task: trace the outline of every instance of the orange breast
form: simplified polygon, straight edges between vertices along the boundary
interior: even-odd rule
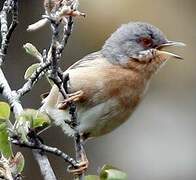
[[[82,97],[81,102],[90,105],[88,106],[93,106],[100,103],[105,101],[111,98],[117,99],[122,107],[123,108],[130,108],[130,106],[134,106],[138,104],[139,101],[145,87],[146,81],[139,73],[131,70],[132,69],[127,69],[117,66],[113,66],[105,68],[96,69],[94,68],[90,68],[78,69],[70,72],[72,93],[81,89],[84,93],[83,99]]]
[[[108,71],[107,72],[107,80],[105,83],[104,91],[105,91],[108,97],[113,98],[117,98],[119,102],[121,107],[125,109],[130,108],[134,108],[138,103],[139,102],[144,90],[146,82],[144,78],[139,74],[136,72],[129,70],[131,69],[126,69],[119,68],[115,69],[112,69]]]

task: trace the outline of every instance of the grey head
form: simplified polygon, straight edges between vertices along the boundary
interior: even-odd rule
[[[166,46],[184,46],[184,44],[183,43],[171,41],[167,40],[166,36],[160,30],[154,26],[150,24],[141,22],[131,22],[123,25],[114,32],[106,41],[101,51],[103,55],[104,56],[113,63],[118,64],[125,64],[130,59],[135,59],[141,61],[146,61],[146,63],[149,59],[153,59],[154,54],[155,50],[161,49]],[[180,59],[181,57],[171,53],[168,53],[164,51],[164,53],[166,53],[170,55]]]

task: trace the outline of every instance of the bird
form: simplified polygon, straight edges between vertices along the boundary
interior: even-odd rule
[[[128,120],[138,105],[143,99],[152,78],[161,67],[171,58],[182,60],[183,58],[176,54],[164,50],[165,47],[176,46],[185,46],[185,44],[181,42],[173,41],[168,40],[161,30],[151,24],[143,22],[129,22],[129,23],[121,25],[105,42],[101,49],[86,56],[68,68],[64,73],[64,75],[69,74],[69,83],[68,87],[69,93],[69,97],[66,101],[59,91],[59,89],[54,85],[48,95],[43,101],[43,104],[41,110],[45,112],[54,120],[54,124],[61,127],[64,133],[69,136],[74,136],[74,130],[65,122],[70,121],[70,115],[68,111],[68,101],[72,101],[76,103],[79,122],[77,129],[85,142],[89,139],[98,137],[106,134],[112,131]]]

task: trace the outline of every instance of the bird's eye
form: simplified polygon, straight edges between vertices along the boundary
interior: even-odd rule
[[[139,39],[140,44],[141,43],[143,47],[147,48],[152,46],[153,44],[153,40],[150,38],[147,37],[143,37]]]

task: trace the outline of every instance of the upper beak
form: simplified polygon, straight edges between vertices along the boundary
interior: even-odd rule
[[[175,47],[173,46],[178,47],[183,47],[187,45],[181,42],[169,41],[165,42],[167,43],[162,44],[155,49],[157,49],[157,53],[161,55],[167,56],[168,58],[171,57],[178,59],[179,59],[183,60],[184,59],[180,56],[170,52],[165,51],[161,50],[166,47]]]

